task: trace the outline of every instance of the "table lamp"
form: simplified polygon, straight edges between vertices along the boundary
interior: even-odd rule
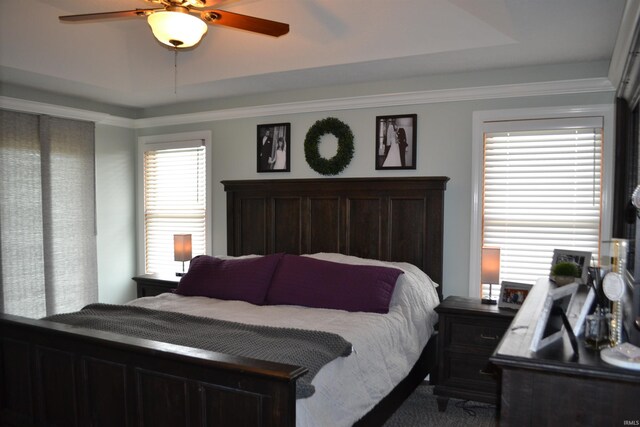
[[[192,256],[192,251],[191,234],[174,234],[174,261],[182,261],[182,272],[176,272],[176,276],[182,276],[185,274],[184,267],[184,262],[191,260]]]
[[[489,294],[488,298],[483,298],[481,302],[484,304],[488,304],[493,305],[497,304],[497,299],[494,299],[492,295],[492,285],[495,283],[499,283],[500,263],[500,248],[483,247],[482,250],[481,273],[481,281],[483,284],[488,283],[490,286]]]

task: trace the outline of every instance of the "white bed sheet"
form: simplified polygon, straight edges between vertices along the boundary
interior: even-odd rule
[[[340,310],[319,309],[296,306],[258,306],[241,301],[228,301],[202,297],[185,297],[169,293],[133,300],[129,304],[153,309],[164,310],[258,325],[319,330],[338,334],[353,344],[353,352],[349,357],[338,358],[324,366],[312,381],[316,390],[314,396],[296,401],[296,425],[300,427],[350,426],[370,410],[408,374],[434,330],[438,318],[434,310],[438,303],[436,284],[417,267],[406,263],[391,263],[337,254],[321,253],[307,256],[325,260],[350,264],[381,265],[391,266],[402,269],[405,274],[399,276],[388,314],[366,313],[353,313]]]

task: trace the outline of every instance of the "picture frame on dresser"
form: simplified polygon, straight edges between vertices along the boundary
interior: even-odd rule
[[[572,324],[573,330],[576,336],[578,336],[583,332],[586,319],[587,315],[591,312],[596,298],[596,293],[595,289],[591,286],[589,286],[588,290],[583,303],[579,310],[574,310],[572,314],[568,314],[570,323]]]
[[[561,262],[572,262],[576,264],[580,271],[580,277],[577,278],[577,282],[581,284],[586,284],[588,279],[588,269],[590,264],[592,253],[587,251],[579,251],[567,249],[554,249],[551,268]]]
[[[535,328],[531,342],[530,349],[535,352],[549,345],[560,338],[565,331],[565,325],[561,316],[560,311],[564,313],[566,317],[572,310],[572,306],[575,302],[575,296],[579,286],[576,282],[560,287],[556,287],[549,290]]]
[[[532,285],[528,284],[506,281],[501,282],[501,289],[498,301],[498,307],[503,308],[518,310],[522,306],[532,287]]]

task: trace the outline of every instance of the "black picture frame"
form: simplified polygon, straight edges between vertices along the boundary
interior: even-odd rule
[[[263,124],[257,125],[257,173],[268,172],[290,172],[291,131],[291,127],[290,123],[278,123],[274,124]]]
[[[407,114],[403,115],[376,116],[375,162],[376,170],[416,169],[417,125],[417,114]]]

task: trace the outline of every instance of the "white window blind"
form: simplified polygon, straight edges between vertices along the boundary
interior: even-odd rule
[[[501,251],[500,281],[510,281],[533,284],[538,278],[548,275],[554,249],[570,249],[592,252],[592,259],[599,259],[601,203],[602,127],[582,127],[580,120],[575,120],[574,125],[555,129],[537,129],[528,131],[488,132],[484,134],[483,221],[482,247],[499,247]],[[489,284],[482,284],[482,297],[488,295]],[[499,292],[499,287],[493,286],[493,293]]]
[[[144,215],[145,273],[174,274],[182,269],[182,262],[174,261],[173,234],[192,234],[192,256],[204,254],[206,249],[206,149],[203,141],[188,141],[179,143],[149,144],[144,150]],[[187,262],[185,268],[189,267]]]

